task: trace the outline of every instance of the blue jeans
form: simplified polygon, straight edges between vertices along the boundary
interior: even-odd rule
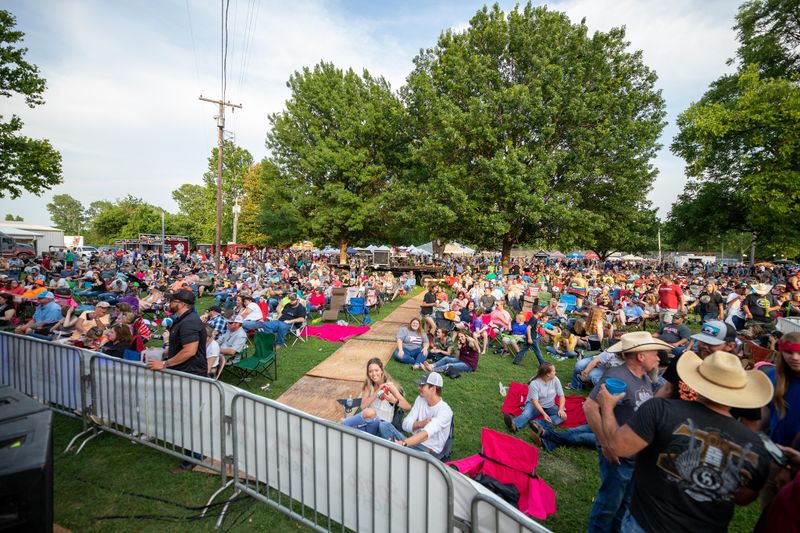
[[[621,533],[647,533],[645,529],[640,526],[638,522],[628,510],[628,511],[623,519],[621,527]]]
[[[276,334],[276,346],[281,346],[285,345],[285,340],[286,336],[291,329],[291,325],[285,322],[277,320],[270,320],[267,322],[263,323],[263,330],[268,333],[272,333]]]
[[[596,448],[597,440],[588,423],[580,426],[563,431],[555,431],[551,429],[546,429],[542,438],[542,444],[547,451],[551,451],[560,446],[584,446]]]
[[[585,380],[588,379],[595,386],[601,377],[602,377],[604,370],[596,366],[590,371],[587,378],[580,378],[579,376],[585,369],[593,359],[592,357],[586,357],[577,361],[575,364],[573,371],[572,379],[569,386],[574,390],[581,390],[586,382]]]
[[[404,439],[407,437],[400,432],[390,423],[385,421],[380,421],[378,429],[378,436],[379,436],[387,440],[396,439]],[[423,444],[417,444],[409,448],[424,452],[428,452],[428,450]]]
[[[746,320],[737,316],[733,316],[732,315],[731,320],[734,326],[737,331],[744,329],[746,322]]]
[[[242,325],[242,328],[246,330],[246,331],[257,330],[263,329],[265,327],[266,323],[262,321],[250,320],[245,320]]]
[[[433,368],[434,372],[444,372],[448,367],[452,367],[456,369],[460,372],[472,372],[472,368],[466,363],[462,361],[456,357],[445,357],[436,362]]]
[[[397,349],[393,352],[393,356],[398,362],[406,364],[420,364],[427,359],[427,355],[423,352],[421,346],[416,348],[408,349],[404,349],[404,354],[400,356]]]
[[[601,484],[591,510],[588,526],[588,532],[593,533],[618,532],[621,528],[622,520],[630,505],[632,496],[634,467],[633,463],[622,458],[619,465],[611,464],[598,448]]]
[[[524,428],[534,417],[539,416],[539,412],[531,401],[527,401],[521,414],[513,419],[514,425],[517,429]],[[538,420],[537,423],[546,429],[561,424],[564,420],[557,416],[558,408],[556,405],[549,407],[543,409],[549,415],[553,423],[551,424],[543,420]]]
[[[709,321],[718,319],[718,313],[708,313],[701,316],[701,323],[704,324]]]
[[[531,336],[533,343],[530,344],[524,343],[512,362],[515,364],[520,364],[524,355],[531,348],[538,361],[539,365],[543,364],[545,361],[542,355],[541,349],[539,345],[539,340],[540,336],[537,334]]]
[[[577,357],[577,353],[573,351],[567,351],[559,353],[557,349],[552,346],[547,346],[546,351],[555,357],[566,357],[573,358]]]
[[[674,347],[672,350],[673,357],[676,357],[682,354],[689,346],[689,344],[685,344],[683,345]]]
[[[382,421],[377,417],[366,421],[363,417],[363,412],[360,412],[355,415],[345,419],[342,423],[348,427],[355,428],[373,435],[378,435],[379,426]]]

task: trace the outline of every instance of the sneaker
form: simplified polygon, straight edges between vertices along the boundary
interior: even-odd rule
[[[506,413],[504,413],[503,418],[504,418],[504,422],[506,426],[509,431],[513,431],[513,419],[511,415]]]

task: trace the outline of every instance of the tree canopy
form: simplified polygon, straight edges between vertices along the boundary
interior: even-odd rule
[[[53,148],[48,140],[31,138],[21,134],[23,123],[19,116],[13,115],[8,119],[0,113],[0,198],[8,196],[15,198],[26,192],[38,195],[62,182],[61,171],[61,154]],[[46,87],[46,80],[40,76],[38,67],[24,60],[28,49],[19,46],[25,34],[14,29],[17,20],[8,11],[0,10],[0,96],[10,98],[16,95],[23,97],[27,106],[31,108],[44,104],[43,94]]]
[[[658,148],[657,139],[664,125],[664,102],[654,86],[656,75],[642,63],[640,52],[629,51],[623,28],[590,35],[584,23],[573,25],[565,14],[529,4],[520,10],[519,6],[506,15],[497,5],[477,12],[464,32],[445,31],[434,47],[418,55],[403,94],[411,119],[412,157],[417,167],[407,177],[409,202],[405,215],[426,224],[431,237],[459,238],[493,250],[501,246],[506,263],[513,245],[537,239],[557,243],[570,239],[577,219],[588,234],[605,232],[605,238],[615,240],[610,226],[627,222],[649,207],[646,197],[656,173],[650,162]],[[604,217],[606,204],[622,205],[613,218]],[[625,242],[612,242],[609,247],[623,246]]]
[[[400,101],[383,78],[375,78],[365,71],[360,76],[351,69],[345,71],[323,61],[312,69],[306,68],[291,75],[287,85],[292,92],[285,110],[270,117],[271,128],[267,138],[267,146],[271,153],[270,161],[277,171],[290,206],[279,208],[298,214],[296,231],[291,232],[294,238],[309,238],[319,242],[335,242],[344,250],[348,244],[372,238],[380,238],[386,213],[386,191],[398,169],[397,162],[405,146],[403,124],[404,110]],[[262,218],[265,234],[277,235],[275,226],[267,227],[274,213],[267,212]]]
[[[46,207],[50,215],[51,220],[55,226],[63,230],[66,235],[81,235],[86,227],[86,214],[83,206],[80,201],[67,194],[58,194],[53,196],[52,200]]]

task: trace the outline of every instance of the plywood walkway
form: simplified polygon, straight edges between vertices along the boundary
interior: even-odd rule
[[[349,340],[322,362],[308,372],[277,399],[280,402],[321,418],[337,422],[343,417],[343,411],[337,399],[359,396],[365,376],[366,363],[370,358],[379,357],[385,364],[389,359],[395,347],[394,340],[398,329],[419,314],[423,293],[405,302],[384,319],[372,325],[370,331],[365,334]]]

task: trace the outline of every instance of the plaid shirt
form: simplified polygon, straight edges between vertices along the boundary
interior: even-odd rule
[[[228,330],[227,322],[223,316],[218,314],[208,319],[207,323],[220,335],[225,334]]]

